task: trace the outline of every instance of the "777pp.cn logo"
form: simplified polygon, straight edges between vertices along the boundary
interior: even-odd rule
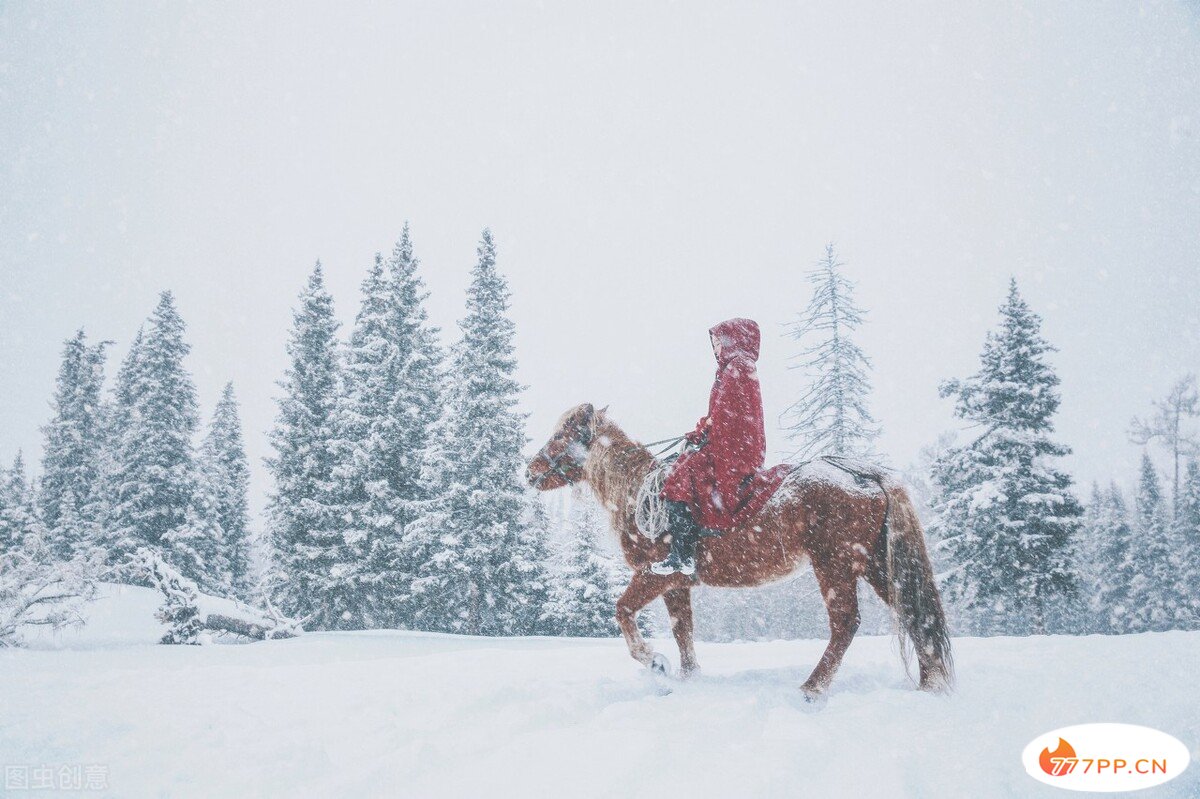
[[[1190,754],[1186,746],[1172,736],[1152,728],[1123,724],[1086,724],[1055,730],[1035,738],[1024,750],[1022,760],[1029,775],[1042,782],[1070,790],[1107,792],[1136,790],[1161,784],[1179,775],[1188,765]]]

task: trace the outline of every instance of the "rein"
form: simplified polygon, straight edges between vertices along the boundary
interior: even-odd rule
[[[634,451],[640,448],[651,450],[655,447],[661,445],[665,445],[662,449],[657,452],[650,452],[656,459],[674,448],[682,441],[686,440],[686,435],[681,435],[675,437],[652,442],[645,444],[635,443],[625,448],[624,452]]]

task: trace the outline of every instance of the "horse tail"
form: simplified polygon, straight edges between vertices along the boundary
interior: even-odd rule
[[[907,645],[911,640],[921,669],[920,685],[924,689],[948,691],[953,684],[953,665],[950,640],[943,609],[925,542],[924,531],[911,500],[902,488],[892,486],[887,489],[889,510],[882,526],[877,552],[883,554],[881,566],[887,581],[888,601],[899,622],[897,630],[902,653],[907,652]]]

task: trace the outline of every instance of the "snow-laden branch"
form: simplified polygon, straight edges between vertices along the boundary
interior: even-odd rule
[[[81,622],[80,607],[95,595],[91,564],[82,558],[62,561],[55,558],[49,547],[39,535],[29,533],[19,545],[0,555],[0,647],[17,646],[18,632],[22,626],[46,626],[59,629]]]

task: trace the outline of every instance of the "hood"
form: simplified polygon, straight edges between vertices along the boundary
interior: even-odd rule
[[[718,361],[719,365],[723,365],[735,357],[742,356],[754,361],[758,360],[760,347],[760,329],[755,321],[743,318],[736,318],[719,323],[709,330],[712,340],[720,340],[722,347],[722,355]]]

